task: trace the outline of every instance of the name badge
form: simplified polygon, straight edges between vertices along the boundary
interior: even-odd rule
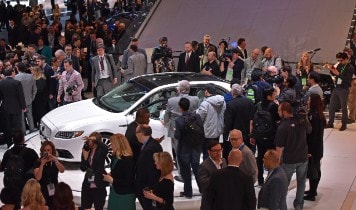
[[[47,185],[47,188],[49,196],[54,196],[55,190],[55,185],[52,183],[51,183]]]
[[[337,83],[338,85],[342,84],[342,79],[340,78],[337,79]]]

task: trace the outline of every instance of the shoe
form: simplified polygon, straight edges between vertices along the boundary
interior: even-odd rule
[[[174,178],[175,180],[180,182],[184,182],[182,177],[180,176],[174,176]]]
[[[342,125],[339,130],[339,131],[343,131],[347,129],[346,125]]]
[[[329,124],[329,123],[325,125],[325,128],[334,128],[333,124]]]
[[[303,193],[306,195],[310,195],[311,194],[310,190],[308,190]],[[317,196],[317,193],[315,193],[314,196]]]
[[[304,200],[313,201],[315,201],[315,199],[316,201],[315,196],[311,195],[307,195],[303,197]]]
[[[347,124],[350,124],[355,123],[355,120],[349,119],[347,120]]]
[[[180,192],[180,197],[184,197],[190,199],[193,197],[191,196],[189,196],[184,193],[185,192]]]

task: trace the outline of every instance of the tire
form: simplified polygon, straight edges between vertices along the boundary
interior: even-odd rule
[[[106,158],[105,161],[105,166],[106,168],[110,168],[110,165],[112,157],[112,151],[111,144],[109,138],[113,135],[112,133],[104,132],[102,134],[101,132],[102,138],[103,143],[107,145],[108,149],[108,153]]]

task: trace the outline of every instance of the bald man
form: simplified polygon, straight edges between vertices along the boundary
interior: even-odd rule
[[[243,140],[242,132],[240,130],[234,129],[230,131],[230,140],[229,138],[232,147],[232,151],[235,150],[240,150],[242,153],[243,161],[240,166],[240,168],[245,174],[250,175],[253,180],[254,184],[257,180],[258,171],[257,166],[256,160],[253,153],[249,148],[250,147],[246,146]],[[230,164],[229,160],[228,158],[228,163]]]
[[[262,61],[262,65],[263,65],[262,69],[265,71],[267,71],[267,68],[270,66],[275,66],[278,70],[279,71],[281,70],[283,63],[282,64],[282,59],[280,57],[276,56],[275,55],[272,48],[267,48],[264,53],[264,57]]]
[[[256,200],[254,186],[251,176],[246,175],[245,173],[241,171],[239,167],[241,163],[243,158],[243,153],[239,150],[232,150],[229,154],[228,159],[229,165],[225,168],[219,170],[212,175],[209,186],[208,185],[207,196],[208,206],[210,206],[210,209],[229,210],[233,209],[236,210],[256,210]]]

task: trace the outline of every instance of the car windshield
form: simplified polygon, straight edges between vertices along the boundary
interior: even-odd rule
[[[100,99],[100,104],[104,106],[108,109],[112,110],[116,112],[121,112],[127,109],[128,108],[147,93],[149,91],[143,87],[138,85],[138,84],[130,82],[127,82],[123,84],[114,89],[105,95]]]

